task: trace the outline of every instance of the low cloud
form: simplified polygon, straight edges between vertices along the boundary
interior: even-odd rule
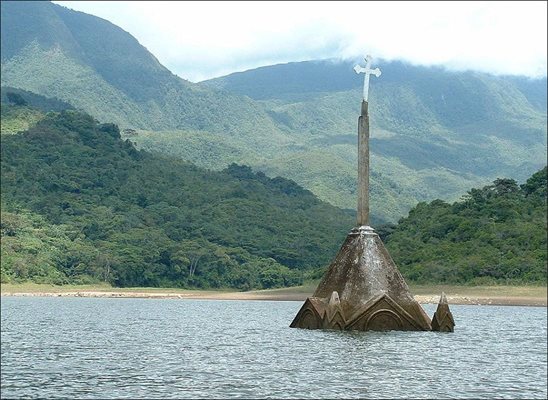
[[[525,75],[532,77],[546,76],[547,62],[547,2],[541,2],[317,2],[72,2],[54,1],[59,4],[108,19],[132,34],[167,67],[182,78],[197,81],[265,65],[287,62],[329,58],[356,59],[367,52],[386,60],[402,60],[418,65],[436,65],[458,70],[475,70],[497,74]]]

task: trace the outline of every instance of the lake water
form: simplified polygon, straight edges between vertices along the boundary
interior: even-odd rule
[[[454,333],[416,332],[361,332],[307,331],[288,327],[303,302],[241,301],[19,297],[1,297],[1,398],[12,398],[330,398],[547,398],[547,308],[540,307],[450,306],[457,324]],[[425,305],[426,312],[431,316],[436,305]]]

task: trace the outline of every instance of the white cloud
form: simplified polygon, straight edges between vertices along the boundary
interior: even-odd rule
[[[54,1],[59,4],[105,18],[131,33],[167,67],[181,77],[195,81],[260,66],[284,62],[328,58],[355,58],[367,52],[388,60],[397,59],[423,65],[442,65],[456,69],[472,69],[499,74],[519,74],[531,76],[546,76],[547,42],[547,2],[498,2],[356,2],[352,1],[302,2],[221,2],[205,1],[104,2]]]

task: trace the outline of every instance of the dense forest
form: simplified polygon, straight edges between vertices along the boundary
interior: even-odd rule
[[[205,170],[182,160],[136,149],[131,140],[123,140],[116,125],[99,123],[89,115],[73,110],[49,113],[29,106],[2,103],[2,125],[31,127],[23,132],[7,131],[2,135],[1,166],[2,213],[1,218],[1,282],[76,283],[107,282],[116,286],[145,286],[252,289],[297,285],[308,277],[320,277],[338,250],[346,234],[355,222],[353,214],[327,204],[292,181],[282,178],[271,178],[246,166],[233,164],[222,171]],[[450,204],[441,200],[420,203],[395,225],[378,226],[378,231],[406,279],[419,283],[529,283],[546,284],[547,244],[546,240],[547,172],[545,167],[520,185],[512,179],[500,178],[480,189],[471,189],[460,201]],[[20,100],[10,96],[12,103]]]
[[[547,171],[546,167],[529,178],[525,184],[519,185],[514,180],[501,178],[480,189],[472,189],[459,201],[452,204],[439,200],[428,203],[420,203],[410,211],[409,216],[400,220],[397,226],[384,226],[381,232],[394,259],[407,279],[418,282],[473,283],[479,284],[496,283],[521,283],[534,282],[546,284],[547,278]]]
[[[204,170],[184,161],[136,150],[131,142],[121,140],[118,126],[111,124],[100,124],[87,114],[70,110],[59,113],[49,113],[26,132],[2,137],[1,161],[2,219],[2,281],[32,280],[38,282],[70,283],[106,281],[118,286],[232,287],[244,289],[294,285],[302,282],[304,271],[326,265],[353,224],[353,215],[319,200],[310,192],[284,178],[271,179],[244,166],[232,165],[220,172]]]

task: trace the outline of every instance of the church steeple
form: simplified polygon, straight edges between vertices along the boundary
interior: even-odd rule
[[[364,95],[361,105],[361,114],[358,120],[358,183],[359,187],[357,227],[351,230],[341,248],[322,279],[312,297],[307,299],[291,323],[290,327],[313,329],[368,330],[432,330],[431,321],[423,309],[413,297],[405,281],[377,233],[369,225],[369,129],[368,90],[369,74],[380,75],[380,69],[370,70],[371,56],[366,58],[366,68],[355,66],[356,73],[364,72],[366,76],[364,83]],[[449,316],[452,318],[445,303],[438,315],[444,330],[449,330]]]
[[[378,78],[381,74],[380,68],[371,69],[371,65],[372,57],[369,55],[365,57],[365,68],[357,65],[353,68],[358,73],[364,73],[364,79],[363,96],[361,106],[361,114],[358,120],[358,193],[357,226],[369,226],[369,159],[369,137],[370,137],[368,104],[369,78],[372,73]]]

